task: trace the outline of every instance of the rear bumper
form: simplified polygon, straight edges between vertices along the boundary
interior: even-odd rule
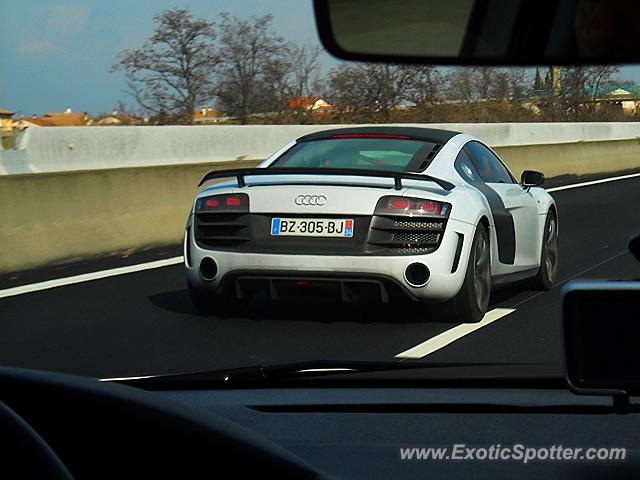
[[[246,253],[241,251],[219,251],[203,249],[196,244],[193,237],[189,232],[192,224],[188,225],[184,247],[186,273],[188,281],[195,288],[215,294],[242,294],[241,289],[229,288],[230,283],[234,284],[240,278],[251,276],[268,278],[282,276],[299,279],[310,278],[317,279],[342,277],[352,280],[369,280],[382,279],[398,286],[412,299],[422,301],[445,301],[455,296],[462,286],[469,256],[471,242],[476,226],[450,218],[439,247],[435,252],[419,255],[385,256],[363,255],[354,256],[346,255],[313,255],[289,253],[285,254]],[[415,287],[408,284],[405,278],[405,269],[414,262],[421,262],[430,269],[430,278],[423,287]],[[217,273],[213,279],[207,281],[202,278],[199,269],[201,261],[207,257],[214,259],[217,265]]]

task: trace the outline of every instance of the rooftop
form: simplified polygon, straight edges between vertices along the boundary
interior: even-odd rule
[[[13,119],[14,124],[19,124],[19,122],[28,122],[34,125],[43,126],[54,126],[51,122],[46,119],[39,117],[20,117],[22,118],[17,118]]]
[[[597,95],[602,96],[611,95],[609,96],[628,95],[636,96],[640,95],[640,84],[632,82],[626,82],[622,83],[614,83],[606,85],[602,85],[597,88]],[[588,88],[590,94],[593,95],[596,91],[595,87],[592,86]]]

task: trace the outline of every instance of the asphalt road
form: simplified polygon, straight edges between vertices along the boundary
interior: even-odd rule
[[[314,306],[308,311],[258,302],[244,308],[234,316],[214,318],[198,315],[188,298],[181,265],[165,267],[96,280],[0,299],[0,364],[66,372],[103,378],[148,375],[318,359],[349,360],[414,361],[428,360],[462,362],[521,362],[534,364],[541,375],[561,375],[560,312],[560,287],[572,278],[640,278],[640,266],[626,250],[628,240],[634,232],[640,232],[640,177],[552,192],[558,203],[560,226],[560,265],[557,285],[551,291],[540,293],[518,287],[495,292],[489,309],[501,312],[514,311],[461,337],[457,326],[440,322],[423,309],[402,309],[394,307],[364,309],[341,305]],[[398,355],[420,345],[429,354],[408,358]],[[433,338],[446,339],[438,349],[426,342]]]

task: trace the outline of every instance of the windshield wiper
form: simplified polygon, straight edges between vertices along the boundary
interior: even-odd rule
[[[273,382],[328,376],[407,370],[427,369],[470,368],[504,366],[516,366],[531,365],[531,363],[507,362],[493,362],[487,363],[471,362],[405,362],[397,361],[393,362],[365,361],[326,361],[322,360],[288,363],[268,366],[258,365],[237,368],[152,376],[108,379],[102,381],[111,381],[141,388],[172,388],[191,387],[195,385],[216,386],[221,384],[228,385],[243,383],[262,383],[267,384]]]

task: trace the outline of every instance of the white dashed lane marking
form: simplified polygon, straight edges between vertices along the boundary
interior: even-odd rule
[[[490,324],[514,312],[516,309],[508,308],[496,308],[486,313],[482,320],[477,323],[460,324],[409,349],[395,355],[395,358],[414,359],[422,358],[436,351],[441,349],[465,336]]]

